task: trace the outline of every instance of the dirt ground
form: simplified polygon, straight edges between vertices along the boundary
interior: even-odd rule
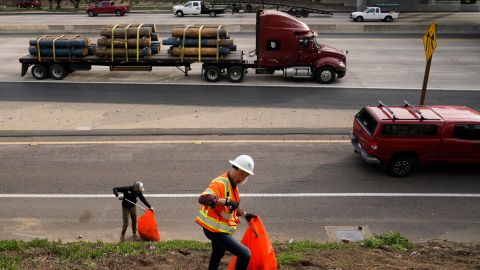
[[[305,252],[300,260],[288,261],[279,260],[279,269],[326,269],[333,270],[356,269],[474,269],[480,269],[480,243],[456,243],[444,241],[431,241],[417,244],[410,251],[400,251],[387,247],[382,247],[374,249],[368,249],[357,245],[337,250],[322,250]],[[163,254],[138,255],[129,257],[114,255],[72,263],[66,263],[48,254],[25,254],[13,253],[8,255],[26,256],[30,258],[18,266],[22,269],[107,269],[111,270],[120,269],[207,269],[208,267],[209,251],[185,250],[180,249],[168,251]],[[281,258],[283,254],[289,252],[287,247],[283,245],[275,246],[277,258]],[[221,269],[226,269],[231,258],[228,254],[222,261]]]

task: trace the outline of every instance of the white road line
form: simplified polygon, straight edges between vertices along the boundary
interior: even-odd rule
[[[93,145],[110,144],[108,145],[117,144],[198,144],[196,145],[205,144],[222,144],[245,143],[268,144],[282,143],[289,144],[324,144],[345,143],[349,143],[350,140],[296,140],[291,140],[163,140],[137,141],[133,140],[129,141],[28,141],[30,142],[24,141],[0,142],[0,145],[28,145],[32,146],[41,145]]]
[[[246,193],[241,195],[241,197],[264,198],[282,198],[295,197],[312,198],[316,197],[320,198],[337,197],[414,197],[437,198],[480,198],[480,193]],[[114,194],[35,194],[0,194],[0,198],[69,198],[80,199],[109,198],[113,198]],[[194,194],[145,194],[146,197],[151,198],[194,198],[198,197],[200,193],[196,193]]]
[[[396,88],[376,87],[377,86],[369,87],[363,87],[343,85],[337,85],[333,86],[331,85],[309,84],[284,84],[276,83],[261,85],[256,84],[258,83],[243,83],[239,84],[225,83],[220,83],[212,84],[197,82],[188,82],[181,84],[177,82],[157,82],[153,81],[149,82],[120,82],[122,83],[114,82],[108,82],[100,81],[96,82],[86,81],[44,81],[30,80],[32,81],[24,80],[12,80],[8,81],[3,81],[3,83],[33,83],[37,84],[42,83],[46,84],[50,83],[65,84],[107,84],[113,85],[117,84],[140,85],[154,85],[197,86],[217,86],[240,87],[271,87],[294,88],[322,88],[345,89],[358,89],[365,90],[363,89],[382,90],[418,90],[418,88],[412,87],[404,88],[400,89]],[[479,91],[480,89],[468,88],[456,88],[455,91]],[[432,87],[434,88],[429,88],[429,91],[451,91],[451,89]],[[101,73],[96,75],[102,75]]]

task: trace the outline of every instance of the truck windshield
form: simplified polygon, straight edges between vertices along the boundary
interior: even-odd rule
[[[314,41],[315,48],[320,49],[322,48],[320,40],[318,37],[314,37],[316,38],[313,38],[313,43]]]

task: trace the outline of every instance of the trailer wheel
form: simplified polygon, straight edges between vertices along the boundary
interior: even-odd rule
[[[47,78],[48,77],[48,73],[47,68],[43,65],[39,64],[35,64],[31,69],[31,73],[34,78],[38,80],[42,80]]]
[[[335,74],[334,70],[330,67],[323,67],[319,69],[318,69],[315,74],[315,78],[318,83],[324,84],[328,84],[332,83],[335,79]]]
[[[183,11],[179,10],[176,12],[176,16],[179,17],[183,17],[184,15]]]
[[[309,12],[306,10],[302,10],[301,12],[301,16],[307,18],[309,16]]]
[[[216,17],[216,12],[215,11],[211,11],[210,13],[210,17]]]
[[[294,13],[295,17],[300,18],[302,16],[302,12],[299,10],[295,10]]]
[[[227,72],[228,79],[230,82],[237,83],[242,81],[244,76],[245,72],[244,68],[240,66],[232,66],[234,67],[230,67]]]
[[[53,64],[50,68],[50,76],[55,80],[62,80],[68,73],[67,69],[63,65],[59,64]]]
[[[216,82],[220,80],[221,78],[222,73],[220,68],[216,66],[207,66],[206,68],[205,66],[204,75],[205,79],[210,82]]]

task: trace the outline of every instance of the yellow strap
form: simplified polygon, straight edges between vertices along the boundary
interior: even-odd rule
[[[114,34],[114,31],[119,25],[120,24],[116,24],[112,29],[111,42],[111,61],[114,62],[114,36],[115,38]]]
[[[186,33],[187,29],[191,26],[189,25],[185,27],[183,33],[183,37],[181,50],[180,54],[181,52],[181,62],[183,62],[184,54],[185,41]]]
[[[203,25],[199,28],[198,41],[198,62],[201,62],[201,40],[202,42],[201,37],[202,39],[201,33],[204,26]]]
[[[219,61],[220,45],[219,47],[220,43],[220,31],[222,27],[222,25],[219,25],[217,29],[217,46],[216,59],[217,63]]]
[[[139,61],[139,34],[140,28],[144,25],[143,23],[141,24],[137,27],[136,47],[136,59],[138,63]]]
[[[66,35],[62,35],[53,39],[53,59],[55,63],[56,60],[56,55],[55,48],[55,44],[57,40],[64,37]]]
[[[126,53],[126,59],[127,63],[129,61],[128,58],[128,37],[127,32],[128,34],[128,28],[133,24],[130,24],[126,26],[124,33],[125,34],[124,39],[125,37],[124,42]]]
[[[37,43],[36,45],[37,51],[37,55],[38,61],[42,62],[41,61],[41,57],[40,46],[39,44],[42,39],[49,36],[45,35],[37,39]]]

